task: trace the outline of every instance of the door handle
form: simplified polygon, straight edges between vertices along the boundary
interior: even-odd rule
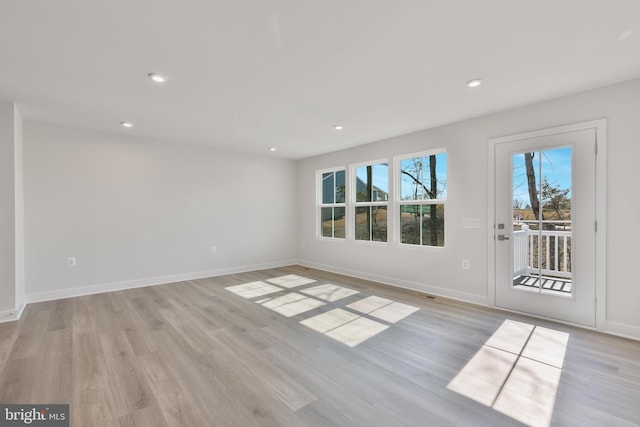
[[[509,236],[506,236],[501,234],[499,235],[498,236],[498,240],[501,241],[508,240],[510,239]]]

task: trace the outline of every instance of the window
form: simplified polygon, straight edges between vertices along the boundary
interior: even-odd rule
[[[318,173],[319,184],[320,218],[320,236],[330,238],[345,238],[345,196],[346,192],[345,183],[345,169],[322,172]]]
[[[400,182],[399,205],[400,243],[412,245],[444,247],[445,238],[445,230],[444,226],[446,194],[446,151],[441,151],[422,153],[399,159],[398,177]]]
[[[369,164],[355,167],[355,183],[353,187],[355,192],[354,215],[355,240],[387,242],[387,211],[389,196],[389,172],[388,163],[381,163]]]

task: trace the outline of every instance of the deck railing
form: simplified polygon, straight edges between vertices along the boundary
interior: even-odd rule
[[[521,229],[513,232],[513,250],[514,276],[521,275],[526,275],[539,272],[543,275],[554,277],[571,278],[571,231],[549,230],[531,230],[527,224],[522,224]]]

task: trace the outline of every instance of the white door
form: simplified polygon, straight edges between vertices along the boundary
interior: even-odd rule
[[[596,274],[596,129],[592,128],[522,139],[504,140],[494,144],[494,168],[495,202],[494,215],[495,305],[503,308],[595,327]]]

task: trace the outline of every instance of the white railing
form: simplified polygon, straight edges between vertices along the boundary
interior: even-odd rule
[[[545,230],[530,230],[529,225],[523,224],[521,229],[512,233],[513,245],[514,276],[529,274],[535,272],[554,277],[571,278],[571,231]],[[540,258],[544,262],[540,271]],[[538,247],[538,239],[542,243]]]
[[[529,246],[528,242],[529,236],[529,227],[525,225],[522,230],[514,231],[512,235],[513,243],[514,277],[520,275],[528,275],[530,270],[529,263]]]

